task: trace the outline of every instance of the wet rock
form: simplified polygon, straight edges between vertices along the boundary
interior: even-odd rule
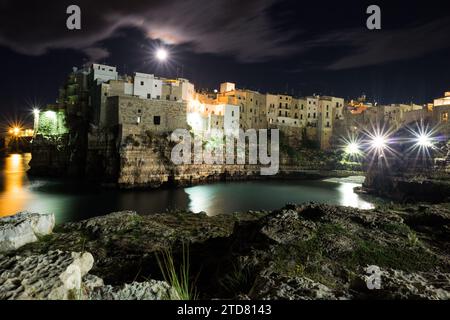
[[[3,252],[16,249],[28,243],[35,242],[41,237],[51,233],[55,225],[55,216],[52,214],[43,214],[24,212],[22,212],[12,216],[0,219],[0,252]]]

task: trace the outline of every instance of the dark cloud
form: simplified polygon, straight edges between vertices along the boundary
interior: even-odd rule
[[[42,55],[52,49],[74,49],[83,52],[92,61],[105,59],[109,53],[100,42],[118,34],[120,28],[135,27],[141,30],[151,39],[159,39],[171,44],[188,44],[194,52],[230,55],[243,62],[260,62],[279,57],[288,57],[293,54],[314,53],[316,49],[326,49],[326,58],[320,61],[319,67],[334,70],[338,70],[375,65],[395,61],[416,58],[449,46],[450,20],[448,16],[432,22],[393,28],[387,27],[379,31],[368,31],[364,24],[365,12],[363,5],[354,10],[360,12],[363,19],[356,21],[358,25],[331,31],[323,31],[318,34],[311,29],[319,27],[316,22],[333,24],[333,13],[321,12],[323,19],[315,18],[318,12],[311,10],[312,20],[299,20],[297,10],[287,10],[276,0],[152,0],[148,1],[134,0],[86,0],[72,1],[65,0],[53,1],[50,6],[41,1],[0,0],[0,44],[20,53],[30,55]],[[80,5],[82,12],[82,31],[70,31],[66,29],[66,8],[72,4]],[[303,55],[296,71],[306,68],[316,68],[319,64],[309,56],[307,61]],[[276,3],[282,8],[277,17],[273,18],[269,13]],[[285,22],[290,19],[294,28],[287,27],[282,28],[279,22]],[[347,49],[343,56],[332,48]],[[309,15],[302,15],[303,19],[308,19]]]
[[[418,25],[411,25],[396,29],[384,29],[372,31],[363,28],[340,31],[322,36],[308,44],[312,47],[346,47],[350,48],[350,52],[328,65],[328,69],[337,70],[368,66],[377,65],[389,62],[418,58],[441,49],[450,47],[450,18],[446,17],[435,21]]]
[[[99,42],[110,37],[122,27],[137,27],[144,31],[149,38],[162,40],[168,43],[175,44],[189,43],[196,52],[234,55],[238,60],[251,62],[260,61],[272,57],[282,56],[297,50],[289,41],[291,34],[287,33],[281,35],[276,32],[276,28],[267,15],[267,11],[275,0],[247,0],[243,1],[229,0],[139,1],[135,0],[121,1],[56,1],[49,6],[40,1],[31,3],[15,0],[1,2],[0,21],[0,43],[20,53],[31,55],[41,55],[51,49],[62,48],[81,50],[91,58],[104,58],[107,52],[97,46]],[[82,31],[70,31],[66,29],[66,8],[71,4],[78,4],[82,11]]]

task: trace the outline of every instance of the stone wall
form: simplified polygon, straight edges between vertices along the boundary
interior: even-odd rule
[[[140,99],[136,97],[118,96],[109,98],[107,106],[108,110],[107,122],[108,128],[120,124],[122,127],[124,137],[130,134],[138,134],[147,131],[157,132],[161,133],[181,128],[187,128],[186,117],[186,113],[187,107],[186,103],[173,101]]]

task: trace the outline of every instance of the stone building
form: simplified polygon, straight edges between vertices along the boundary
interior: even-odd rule
[[[237,135],[239,130],[239,106],[227,104],[219,103],[215,95],[206,93],[197,93],[194,100],[188,101],[187,112],[187,122],[196,133],[207,133],[216,130],[221,130],[225,132],[225,134]]]
[[[239,107],[240,116],[239,121],[240,128],[245,130],[250,129],[263,129],[268,128],[266,104],[266,96],[258,92],[250,90],[236,89],[234,84],[227,82],[220,85],[221,90],[217,95],[217,100],[219,104],[235,105]]]
[[[127,96],[112,96],[107,99],[107,113],[105,127],[117,127],[121,128],[122,136],[125,137],[131,134],[142,134],[146,132],[153,132],[160,133],[171,132],[177,129],[187,129],[186,115],[187,104],[184,102],[162,100],[140,99],[139,97]]]
[[[433,117],[433,119],[435,123],[440,125],[442,131],[447,134],[450,134],[450,92],[445,92],[444,96],[443,98],[435,99],[433,105],[432,111]]]
[[[344,99],[335,97],[322,96],[311,96],[304,98],[294,98],[288,95],[282,95],[266,94],[266,103],[268,123],[271,127],[276,127],[283,131],[287,135],[298,135],[301,137],[289,137],[292,141],[301,140],[303,136],[309,140],[316,141],[322,149],[326,149],[330,147],[330,140],[334,132],[334,123],[343,121]],[[304,130],[293,130],[293,128],[300,128]]]

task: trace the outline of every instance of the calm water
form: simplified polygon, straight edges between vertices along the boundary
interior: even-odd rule
[[[23,155],[14,154],[0,160],[1,175],[0,180],[0,216],[7,216],[23,210],[44,213],[55,213],[58,223],[79,220],[121,210],[134,210],[142,214],[164,212],[168,209],[188,209],[195,212],[204,211],[211,215],[249,210],[270,209],[280,208],[289,202],[298,203],[311,201],[357,207],[365,209],[372,208],[372,204],[362,199],[353,192],[353,188],[359,185],[358,179],[331,179],[319,181],[258,181],[219,183],[185,188],[150,190],[121,190],[101,188],[97,186],[66,181],[46,179],[40,179],[27,177],[26,172],[31,155],[27,154]]]

